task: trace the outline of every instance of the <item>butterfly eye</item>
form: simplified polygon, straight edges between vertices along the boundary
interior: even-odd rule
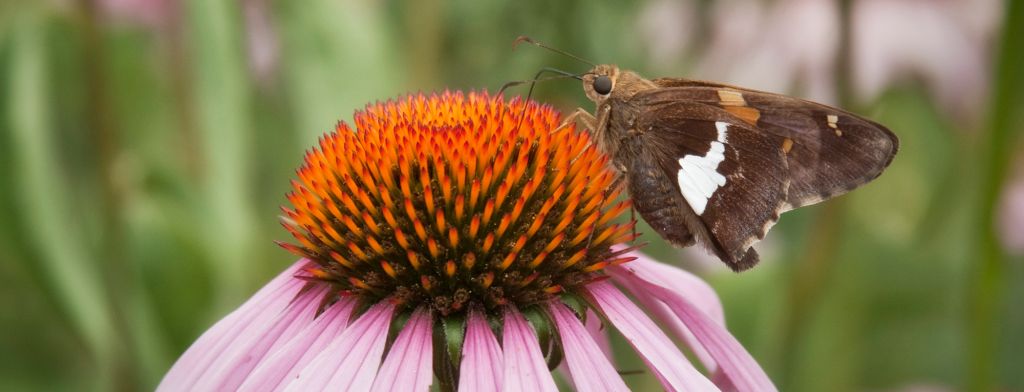
[[[596,78],[593,83],[592,86],[595,92],[601,95],[605,95],[611,92],[612,86],[612,82],[610,78],[605,75],[601,75]]]

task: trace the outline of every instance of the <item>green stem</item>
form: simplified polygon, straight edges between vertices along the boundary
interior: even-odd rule
[[[823,205],[811,224],[807,249],[794,266],[792,280],[788,288],[787,311],[782,320],[782,343],[781,348],[785,354],[783,368],[777,381],[781,387],[792,386],[798,383],[797,363],[794,359],[800,351],[801,337],[805,336],[814,310],[823,296],[822,292],[831,284],[831,278],[835,270],[835,256],[840,245],[844,211],[843,200],[833,200]],[[835,82],[837,103],[842,107],[849,107],[852,101],[850,92],[851,78],[850,54],[851,4],[849,0],[839,1],[839,19],[840,33],[838,39],[835,63]]]
[[[204,204],[209,253],[212,257],[208,260],[216,274],[218,293],[217,306],[226,308],[234,305],[245,292],[253,270],[248,263],[254,238],[255,219],[251,202],[252,159],[250,155],[251,135],[248,82],[245,65],[237,2],[224,0],[190,0],[182,4],[187,27],[186,36],[192,44],[193,96],[203,167],[202,180],[205,196]]]
[[[998,350],[998,320],[1002,310],[1005,288],[1006,256],[995,233],[995,217],[998,201],[1006,176],[1013,146],[1019,130],[1014,121],[1019,119],[1018,115],[1021,104],[1021,92],[1024,87],[1024,38],[1024,2],[1011,1],[1006,4],[1007,9],[993,89],[987,137],[978,156],[982,161],[981,203],[977,218],[977,235],[978,259],[972,262],[968,308],[968,389],[972,391],[989,391],[997,388]]]
[[[103,283],[107,288],[108,302],[112,305],[114,326],[120,335],[128,336],[119,347],[112,365],[115,369],[115,388],[125,390],[138,389],[142,384],[139,378],[140,370],[153,362],[152,358],[139,352],[139,348],[148,345],[139,341],[140,333],[134,333],[129,321],[134,315],[130,303],[137,300],[137,272],[134,264],[126,262],[124,251],[124,238],[122,209],[124,199],[116,183],[114,160],[120,149],[114,111],[109,92],[111,86],[106,69],[105,61],[108,54],[103,35],[98,6],[94,0],[80,0],[79,5],[81,18],[79,26],[85,49],[82,61],[82,75],[87,87],[86,104],[86,123],[91,139],[96,168],[95,182],[99,184],[101,194],[99,206],[102,212],[101,261],[97,266],[101,272]]]
[[[20,169],[14,170],[19,214],[23,214],[21,221],[30,223],[24,228],[31,245],[40,256],[38,260],[27,260],[27,267],[40,274],[47,289],[52,291],[62,311],[91,353],[96,372],[94,389],[107,390],[114,386],[114,360],[121,344],[117,338],[112,308],[99,275],[100,268],[90,259],[81,232],[69,218],[73,207],[68,197],[71,193],[62,179],[65,175],[58,162],[50,109],[48,62],[45,25],[38,10],[29,9],[16,17],[12,38],[10,76],[8,106],[6,116],[10,122],[12,149],[12,162]]]

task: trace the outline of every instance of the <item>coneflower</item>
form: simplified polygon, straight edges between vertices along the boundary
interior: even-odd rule
[[[280,245],[301,258],[240,307],[210,328],[185,352],[163,379],[159,390],[342,390],[423,391],[436,381],[442,391],[557,391],[551,370],[562,364],[567,379],[578,391],[627,390],[608,355],[602,324],[617,328],[668,390],[774,390],[768,377],[725,328],[718,297],[704,282],[684,271],[654,262],[619,244],[633,240],[633,222],[620,223],[616,218],[626,209],[607,159],[591,146],[586,133],[559,126],[559,114],[548,107],[515,99],[510,102],[481,93],[445,93],[428,97],[420,95],[372,105],[355,115],[355,131],[343,122],[306,155],[281,220],[296,241]],[[669,336],[683,340],[702,363],[707,375],[697,371]],[[648,311],[666,326],[665,332],[649,317]],[[639,306],[622,291],[632,292]]]

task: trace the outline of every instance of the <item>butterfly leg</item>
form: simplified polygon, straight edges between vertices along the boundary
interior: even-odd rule
[[[626,168],[621,165],[613,165],[614,170],[619,170],[619,174],[608,188],[610,190],[618,189],[622,184],[626,174]],[[630,242],[632,245],[636,245],[636,240],[639,236],[637,232],[636,225],[637,220],[636,217],[636,210],[631,201],[630,208],[630,219],[634,224],[631,229],[632,238]]]
[[[620,187],[623,182],[624,176],[619,173],[612,181],[612,183],[603,190],[604,196],[606,199],[616,191]],[[587,244],[587,248],[589,248],[591,244],[592,239],[596,230],[591,230],[590,234],[588,236]],[[637,236],[634,225],[633,229],[633,233],[634,241]],[[631,216],[631,219],[635,221],[635,216]],[[632,205],[630,210],[633,211]],[[596,225],[592,228],[596,229]]]
[[[577,121],[581,122],[588,131],[594,128],[597,122],[596,118],[582,108],[577,108],[574,112],[564,118],[561,122],[558,127],[548,133],[554,133],[558,132],[572,124],[576,123]]]
[[[588,133],[591,137],[581,151],[581,153],[592,146],[595,139],[600,140],[601,135],[608,125],[610,114],[609,110],[599,111],[597,118],[581,108],[577,108],[575,112],[565,118],[560,126],[556,130],[561,128],[566,125],[573,122],[578,121],[582,122]],[[579,154],[571,160],[575,161],[579,156]],[[602,147],[601,152],[608,153]],[[625,172],[620,170],[621,173]]]
[[[639,236],[636,229],[636,210],[631,204],[630,209],[630,218],[633,223],[631,230],[632,237],[631,241],[630,241],[632,245],[636,245],[636,240]]]

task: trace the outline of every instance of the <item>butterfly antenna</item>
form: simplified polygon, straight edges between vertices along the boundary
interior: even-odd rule
[[[578,80],[582,80],[582,75],[574,74],[554,68],[546,67],[537,73],[533,79],[519,80],[506,83],[498,90],[497,95],[501,95],[508,88],[529,83],[531,84],[531,91],[535,83],[553,80],[557,80],[569,78],[573,78]],[[560,75],[558,76],[543,78],[539,76],[546,72],[556,73]]]
[[[559,49],[548,46],[527,36],[518,36],[513,43],[513,48],[517,47],[520,44],[525,42],[548,50],[571,58],[589,65],[592,67],[597,65],[592,62],[570,53]]]
[[[544,67],[532,79],[508,82],[501,87],[495,97],[501,97],[503,93],[507,88],[528,83],[530,84],[527,96],[523,103],[523,107],[520,112],[519,119],[515,129],[518,130],[525,118],[525,112],[528,106],[527,104],[532,96],[533,91],[537,82],[573,78],[578,80],[582,80],[582,76],[550,67]],[[540,77],[547,72],[559,74],[556,76],[545,78]]]

